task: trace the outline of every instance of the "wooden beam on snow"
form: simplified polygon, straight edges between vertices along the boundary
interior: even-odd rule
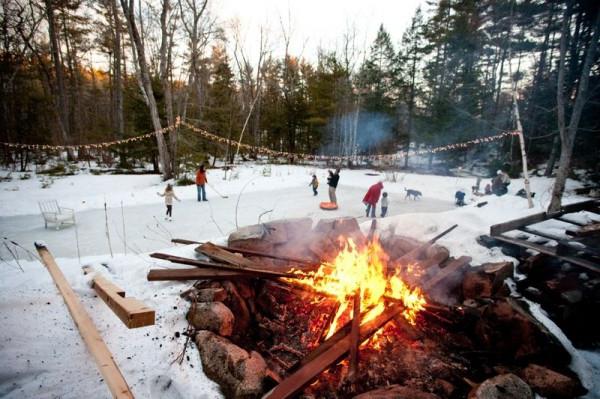
[[[130,297],[125,297],[125,291],[97,273],[92,280],[92,287],[98,295],[124,324],[129,328],[138,328],[155,324],[155,311],[136,298]]]
[[[114,398],[132,398],[134,397],[128,385],[108,348],[102,338],[88,314],[83,307],[78,297],[71,287],[49,251],[44,244],[38,243],[34,243],[44,265],[47,269],[54,281],[84,341],[107,385]]]
[[[593,223],[581,227],[580,229],[576,230],[568,230],[567,229],[566,234],[577,237],[586,237],[600,234],[600,223]]]
[[[560,255],[556,253],[556,247],[548,247],[523,240],[502,235],[494,237],[500,241],[515,245],[527,249],[533,250],[556,258],[587,269],[600,274],[600,265],[596,263],[583,259],[577,257]]]
[[[586,210],[592,210],[598,207],[600,201],[596,200],[589,200],[563,206],[560,211],[552,213],[542,212],[506,222],[494,225],[490,227],[490,235],[494,237],[506,232],[517,229],[521,227],[541,222],[549,219],[558,218],[562,220],[561,216],[570,213]]]

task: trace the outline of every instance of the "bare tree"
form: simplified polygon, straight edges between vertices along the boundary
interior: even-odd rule
[[[197,99],[200,103],[201,97],[200,58],[204,49],[213,33],[215,33],[214,26],[215,20],[210,18],[203,18],[207,8],[208,0],[178,0],[181,16],[181,21],[188,39],[189,65],[189,70],[187,90],[184,92],[179,105],[179,113],[184,122],[187,117],[188,99],[192,89],[196,94]]]
[[[233,161],[238,156],[241,143],[250,119],[254,113],[255,121],[260,120],[260,107],[255,107],[261,95],[262,79],[262,67],[263,61],[267,52],[267,37],[262,26],[260,30],[260,37],[257,64],[255,69],[243,50],[243,46],[239,24],[235,24],[232,28],[235,45],[233,54],[238,68],[242,94],[242,104],[247,113],[238,142],[238,143]],[[254,123],[253,132],[256,135],[259,123]]]
[[[163,179],[166,180],[172,178],[172,170],[170,156],[164,137],[161,131],[162,130],[158,109],[154,95],[148,66],[146,62],[145,49],[140,36],[136,23],[134,13],[134,0],[129,0],[129,5],[127,0],[119,0],[123,9],[126,18],[132,41],[136,50],[141,79],[151,117],[152,123],[156,133],[156,137],[159,156],[159,160],[162,171]]]
[[[177,22],[177,13],[173,13],[170,0],[163,0],[160,21],[161,32],[159,74],[164,95],[165,111],[168,125],[173,126],[175,122],[173,103],[173,94],[171,77],[172,67],[172,55],[174,42],[173,38],[176,30]],[[172,163],[171,167],[172,171],[176,173],[177,169],[176,153],[177,139],[177,130],[172,130],[169,135],[169,147]]]
[[[593,27],[593,32],[590,43],[581,71],[576,96],[568,127],[566,126],[564,85],[565,81],[565,59],[569,37],[572,2],[568,1],[563,17],[561,35],[557,89],[558,125],[561,142],[561,150],[559,162],[559,166],[555,180],[548,212],[556,212],[560,210],[562,197],[570,168],[571,159],[576,136],[584,105],[587,99],[590,71],[593,63],[600,34],[600,8],[596,12]]]

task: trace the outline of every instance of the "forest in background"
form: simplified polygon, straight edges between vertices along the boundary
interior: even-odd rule
[[[504,0],[433,0],[417,11],[402,38],[392,38],[381,25],[373,42],[361,47],[357,30],[340,32],[340,48],[320,48],[313,61],[290,51],[291,28],[282,22],[277,33],[262,29],[257,54],[249,54],[240,37],[241,28],[215,19],[208,0],[0,0],[0,129],[2,142],[61,145],[94,143],[130,137],[174,125],[176,116],[221,136],[237,140],[244,130],[242,142],[282,151],[350,156],[405,151],[408,145],[437,146],[516,129],[512,90],[514,84],[527,150],[533,164],[546,163],[548,176],[570,146],[575,166],[598,170],[596,149],[600,148],[600,58],[596,50],[600,17],[598,1]],[[175,175],[184,164],[193,165],[210,155],[233,160],[233,147],[207,143],[183,128],[150,141],[119,146],[99,152],[103,161],[127,168],[141,161],[154,163],[166,178]],[[23,166],[41,157],[40,153],[3,147],[3,164]],[[517,140],[505,140],[498,162],[510,164],[516,172],[521,161]],[[466,155],[463,150],[445,155],[450,162]],[[273,52],[271,41],[283,42],[284,53]],[[68,157],[99,156],[81,151]]]

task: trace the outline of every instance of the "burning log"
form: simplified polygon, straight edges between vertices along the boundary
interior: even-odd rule
[[[258,265],[248,260],[230,253],[230,255],[236,258],[241,258],[243,261],[236,264],[226,263],[218,263],[194,259],[186,258],[160,253],[154,253],[149,256],[155,258],[167,260],[171,262],[195,266],[203,268],[232,270],[246,273],[260,277],[284,277],[293,278],[296,276],[291,273],[284,273],[272,270],[261,269]],[[249,267],[247,262],[251,262],[251,265],[256,267]]]
[[[242,278],[265,277],[264,275],[254,275],[250,273],[230,270],[208,269],[200,269],[195,268],[191,269],[152,269],[148,272],[147,279],[149,281],[175,281],[198,280],[208,279],[213,280],[222,280]]]
[[[221,267],[227,267],[231,269],[252,271],[257,272],[262,272],[279,275],[281,277],[294,277],[294,274],[290,273],[284,273],[274,270],[270,270],[263,268],[255,262],[240,255],[236,255],[235,253],[225,250],[209,242],[199,245],[195,250],[200,253],[212,259],[225,264],[226,265]]]
[[[359,343],[360,317],[360,306],[361,290],[359,286],[354,296],[353,307],[353,315],[351,332],[350,337],[351,337],[350,352],[350,360],[349,381],[354,382],[358,373],[358,355]]]
[[[397,260],[398,263],[412,260],[416,259],[433,244],[459,226],[456,224],[446,230],[431,239],[425,243],[402,256]]]
[[[421,286],[424,291],[428,291],[447,278],[452,274],[458,272],[465,266],[471,262],[472,258],[467,256],[461,256],[460,258],[453,260],[441,270],[432,277]]]
[[[314,266],[316,262],[315,260],[304,258],[291,257],[272,254],[267,252],[248,249],[241,248],[237,248],[229,246],[215,245],[217,247],[227,251],[235,253],[239,253],[246,256],[252,256],[268,258],[280,260],[292,263],[296,263],[303,264],[310,266]],[[202,242],[190,240],[173,238],[170,242],[188,245],[195,244],[203,244]]]
[[[323,371],[346,355],[350,349],[352,341],[350,336],[347,332],[339,341],[333,344],[327,349],[323,351],[317,356],[313,356],[312,360],[306,363],[282,382],[264,397],[271,399],[288,398],[298,393]],[[376,332],[394,317],[402,311],[404,307],[401,305],[393,305],[386,309],[378,316],[374,319],[360,326],[359,342],[363,342]]]

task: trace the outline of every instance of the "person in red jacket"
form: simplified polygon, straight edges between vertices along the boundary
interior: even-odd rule
[[[370,212],[372,218],[376,218],[376,205],[379,200],[383,187],[384,187],[382,182],[378,182],[370,187],[363,199],[363,203],[366,204],[366,216],[368,217]]]
[[[206,196],[205,184],[207,183],[207,179],[206,172],[204,164],[201,164],[198,169],[196,175],[197,195],[197,199],[200,203],[200,201],[207,201]]]

